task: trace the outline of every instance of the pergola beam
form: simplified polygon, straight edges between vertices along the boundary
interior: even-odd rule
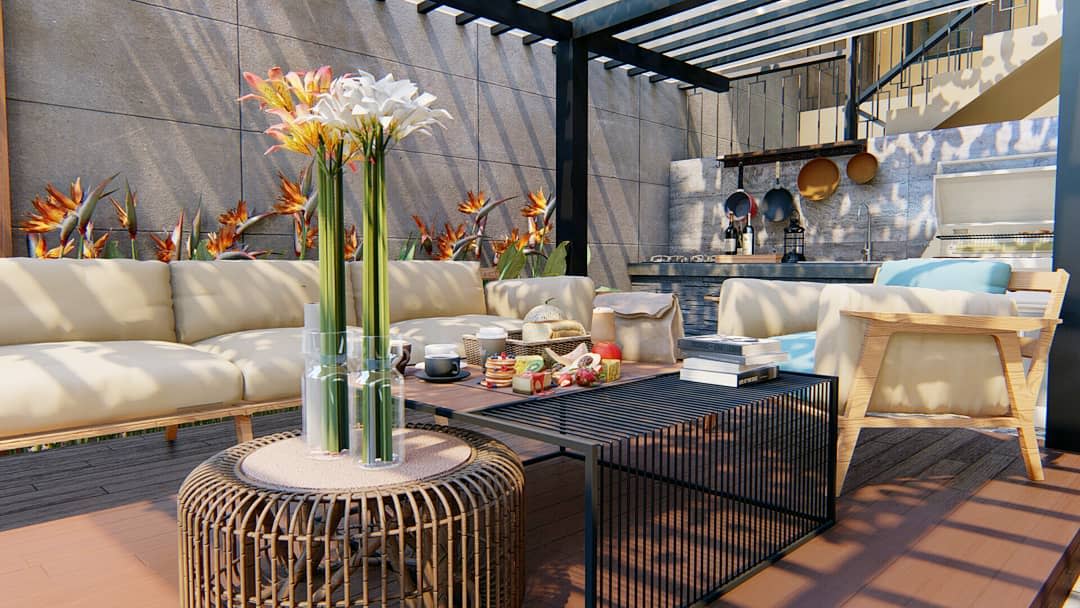
[[[439,2],[426,0],[421,2],[416,5],[417,12],[421,14],[425,14],[439,7],[442,4]]]
[[[588,12],[573,20],[575,37],[608,36],[635,28],[706,4],[713,0],[622,0]]]
[[[720,93],[728,91],[728,79],[717,73],[691,65],[616,38],[603,37],[588,39],[589,48],[604,56],[638,66],[627,73],[631,76],[650,71]]]
[[[769,57],[814,46],[889,25],[906,23],[945,12],[987,2],[991,0],[969,0],[965,2],[954,0],[924,0],[847,23],[809,30],[805,33],[792,37],[788,37],[760,46],[730,53],[695,65],[706,69]],[[777,38],[783,33],[776,33]]]
[[[641,44],[655,40],[693,28],[757,9],[776,2],[776,0],[743,0],[704,14],[680,20],[676,23],[651,30],[627,39],[628,43]]]
[[[486,18],[499,23],[491,29],[492,35],[498,35],[515,28],[524,30],[530,33],[558,41],[573,38],[573,29],[571,21],[560,19],[538,9],[529,7],[514,1],[466,0],[442,0],[440,4],[468,13]]]

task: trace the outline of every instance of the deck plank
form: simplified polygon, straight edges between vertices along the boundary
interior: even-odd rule
[[[847,487],[838,504],[840,521],[836,526],[720,598],[716,606],[996,606],[1026,606],[1036,599],[1080,532],[1080,455],[1048,454],[1046,483],[1026,482],[1014,437],[971,430],[868,429],[862,434]],[[178,441],[171,445],[156,433],[0,457],[0,606],[176,606],[175,493],[182,478],[202,459],[234,443],[232,423],[226,422],[181,429]],[[574,459],[542,460],[527,468],[526,533],[527,607],[580,606],[584,576],[581,557],[582,464]],[[255,417],[257,435],[292,429],[299,424],[299,413],[294,410]],[[550,451],[552,446],[493,433],[530,458]],[[620,556],[641,567],[658,567],[640,553]],[[124,597],[115,598],[115,589],[125,589]]]

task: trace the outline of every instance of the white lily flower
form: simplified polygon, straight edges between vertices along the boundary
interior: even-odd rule
[[[391,73],[378,80],[370,73],[360,70],[356,74],[342,76],[334,80],[326,93],[321,94],[306,120],[318,121],[328,127],[339,130],[365,147],[373,143],[382,148],[418,132],[430,135],[432,125],[445,127],[443,120],[452,120],[452,116],[444,109],[431,108],[437,97],[427,92],[420,93],[418,86],[408,79],[395,79]],[[370,141],[378,135],[381,141]]]

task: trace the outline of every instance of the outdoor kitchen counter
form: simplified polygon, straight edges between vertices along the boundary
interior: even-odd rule
[[[839,283],[871,283],[880,262],[815,262],[811,261],[790,264],[776,263],[751,264],[691,263],[660,263],[648,262],[628,264],[628,270],[633,290],[640,291],[673,293],[677,295],[683,312],[686,334],[693,335],[714,332],[716,327],[716,304],[703,299],[707,295],[717,295],[724,280],[731,278],[751,278],[777,280],[808,281]]]

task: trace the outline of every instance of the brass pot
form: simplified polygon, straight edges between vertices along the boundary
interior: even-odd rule
[[[851,157],[848,162],[846,168],[846,172],[849,178],[853,183],[860,184],[866,184],[873,180],[876,174],[878,167],[878,160],[874,155],[868,152],[861,152]]]
[[[800,194],[805,198],[812,201],[822,201],[836,192],[840,182],[840,171],[835,162],[827,158],[820,157],[810,160],[801,170],[797,179],[797,183]]]

